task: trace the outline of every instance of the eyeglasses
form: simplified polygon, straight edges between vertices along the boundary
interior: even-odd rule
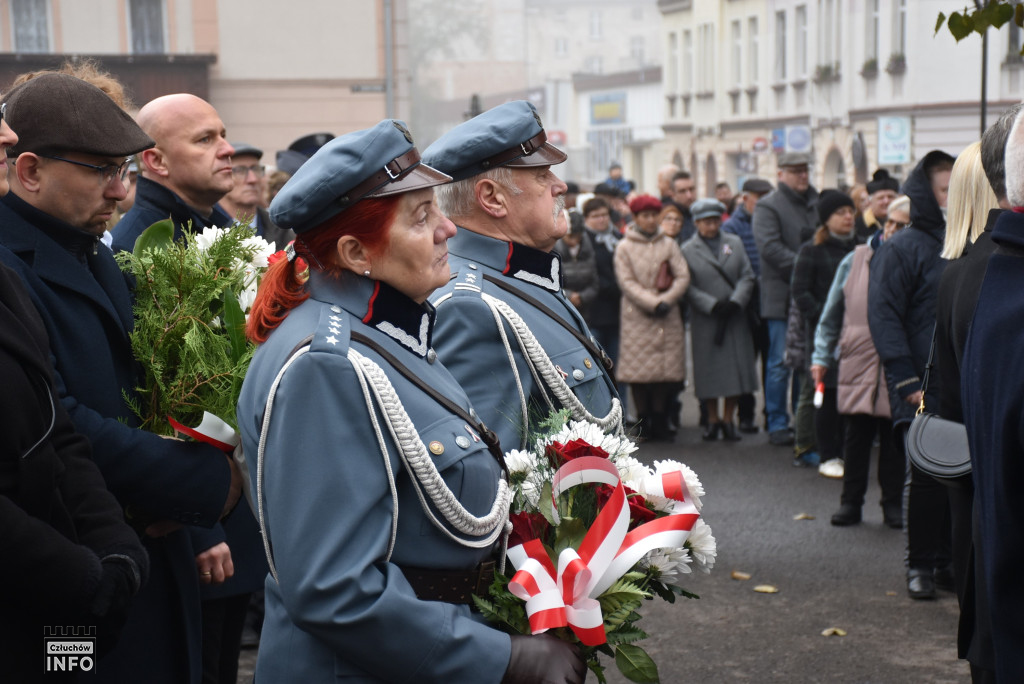
[[[259,164],[255,164],[253,165],[238,165],[232,166],[232,174],[236,177],[242,179],[246,178],[250,171],[258,178],[264,177],[266,170],[266,166]]]
[[[2,122],[4,118],[6,107],[6,102],[1,104],[0,105],[0,122]]]
[[[43,155],[41,154],[37,156],[49,159],[61,161],[83,167],[92,169],[98,172],[104,185],[110,183],[115,177],[119,179],[121,183],[125,183],[130,171],[129,165],[131,160],[127,159],[120,164],[112,164],[96,165],[69,159],[53,155]]]
[[[905,228],[911,224],[911,222],[900,222],[889,220],[886,223],[887,226],[891,225],[893,227],[897,230],[901,230]]]

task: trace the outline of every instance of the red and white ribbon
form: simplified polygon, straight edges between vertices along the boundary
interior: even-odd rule
[[[676,502],[671,514],[643,524],[630,532],[628,501],[616,467],[609,459],[596,457],[581,457],[568,462],[558,470],[552,482],[552,499],[573,487],[589,483],[609,484],[614,488],[612,494],[597,516],[578,549],[568,548],[559,553],[557,570],[540,541],[535,539],[508,550],[508,558],[517,569],[509,585],[510,592],[525,601],[532,632],[536,634],[554,627],[569,626],[584,645],[595,646],[606,642],[600,605],[596,599],[639,561],[645,554],[654,549],[682,547],[699,515],[689,496],[681,473],[674,472],[656,476],[661,482],[648,484],[652,493],[659,490]],[[558,520],[557,509],[553,515]]]
[[[192,428],[184,425],[169,416],[167,418],[170,424],[175,430],[196,440],[210,444],[227,453],[231,453],[240,442],[240,435],[228,424],[220,418],[208,412],[204,412],[202,422],[196,427]]]

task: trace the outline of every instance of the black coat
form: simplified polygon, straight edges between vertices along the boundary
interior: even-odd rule
[[[210,217],[204,217],[186,204],[182,198],[165,187],[140,175],[137,179],[136,198],[133,207],[120,219],[111,232],[113,241],[112,246],[115,251],[131,251],[137,239],[146,228],[159,221],[171,218],[175,224],[174,239],[182,238],[184,228],[191,223],[191,230],[195,231],[211,226],[227,227],[235,222],[216,205]],[[283,249],[284,245],[278,245],[278,249]]]
[[[598,293],[585,320],[590,327],[620,327],[620,317],[621,292],[615,275],[614,260],[615,247],[622,238],[613,225],[606,231],[602,233],[586,229],[594,248],[598,279]]]
[[[12,191],[0,201],[0,261],[15,270],[26,285],[46,327],[55,361],[56,379],[62,402],[77,429],[92,441],[94,459],[121,505],[185,524],[211,526],[217,522],[229,489],[230,472],[225,456],[209,445],[169,440],[135,428],[139,423],[122,396],[136,387],[136,368],[128,337],[133,322],[129,288],[110,251],[97,243],[81,245],[84,234],[22,202]],[[158,539],[145,538],[151,559],[152,581],[139,593],[120,644],[99,669],[103,678],[131,680],[129,673],[144,673],[150,682],[158,671],[171,682],[188,681],[188,669],[197,677],[200,666],[199,586],[191,541],[185,529]]]
[[[35,680],[43,674],[40,640],[44,626],[98,625],[97,647],[110,649],[116,641],[116,623],[93,615],[90,607],[101,584],[101,558],[111,554],[126,555],[134,561],[143,581],[148,573],[148,557],[134,531],[124,522],[121,507],[106,488],[100,472],[91,459],[89,441],[76,431],[57,397],[45,327],[15,272],[0,264],[0,376],[5,384],[0,396],[0,413],[4,419],[0,442],[0,540],[4,560],[0,565],[0,653],[5,680],[23,682]]]
[[[921,389],[921,383],[930,347],[935,320],[938,283],[946,263],[940,256],[945,233],[945,221],[921,162],[911,172],[903,186],[903,193],[911,198],[911,226],[897,233],[875,252],[870,270],[868,319],[873,341],[884,366],[894,424],[906,423],[912,420],[916,409],[903,399]],[[930,380],[928,404],[939,394],[939,379],[934,377]]]
[[[983,561],[979,567],[988,596],[997,679],[1001,682],[1024,682],[1024,582],[1020,581],[1024,560],[1024,451],[1024,343],[1024,301],[1019,295],[1024,289],[1024,215],[1004,211],[993,228],[992,239],[1001,248],[1011,247],[1012,253],[999,249],[990,257],[965,345],[962,372],[962,396],[964,419],[969,439],[979,521],[976,541]]]

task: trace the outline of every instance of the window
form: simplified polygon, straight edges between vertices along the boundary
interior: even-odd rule
[[[16,52],[29,53],[44,53],[49,51],[49,4],[47,0],[11,0],[11,17],[14,30],[14,46]]]
[[[129,8],[131,32],[132,52],[136,54],[153,54],[165,52],[164,35],[164,13],[163,0],[129,0]]]
[[[630,55],[639,67],[644,64],[645,40],[643,36],[633,36],[630,41]]]
[[[684,30],[682,42],[683,46],[682,79],[682,87],[681,92],[688,94],[693,91],[693,81],[694,51],[692,33],[690,30]]]
[[[680,57],[679,53],[678,36],[674,31],[669,34],[668,46],[667,75],[667,89],[669,94],[674,94],[679,92],[679,63]]]
[[[759,46],[758,23],[757,16],[748,18],[748,39],[749,43],[748,54],[748,77],[750,85],[756,85],[758,78],[758,66]]]
[[[877,60],[879,55],[880,0],[868,0],[866,11],[866,21],[865,32],[866,36],[865,55],[865,60],[873,59]]]
[[[841,18],[840,0],[819,0],[819,17],[820,23],[819,28],[820,44],[819,55],[819,65],[835,66],[839,61],[841,53],[841,32],[840,28]]]
[[[808,41],[807,18],[807,10],[806,5],[800,5],[795,8],[794,26],[796,43],[795,66],[795,75],[798,77],[806,77],[808,72]]]
[[[906,0],[897,0],[896,5],[896,12],[895,23],[893,28],[894,34],[894,38],[893,53],[906,56],[907,7]]]
[[[698,91],[704,93],[713,92],[715,83],[715,46],[714,42],[715,32],[713,23],[706,23],[699,26],[700,70],[698,76]]]
[[[556,57],[565,57],[568,53],[568,40],[564,37],[559,37],[555,39],[554,50]]]
[[[632,19],[638,21],[642,21],[644,17],[644,9],[641,7],[634,7],[631,12]]]
[[[1011,21],[1007,23],[1009,27],[1006,58],[1006,62],[1021,62],[1021,28],[1017,26],[1015,22]]]
[[[589,25],[590,29],[590,35],[591,39],[600,39],[602,36],[602,30],[601,13],[598,11],[590,11],[590,21]]]
[[[733,82],[738,89],[742,84],[742,25],[740,20],[735,20],[731,22]],[[738,111],[733,112],[738,114]]]
[[[602,73],[603,60],[601,56],[591,56],[586,59],[585,64],[585,71],[588,73],[598,74]]]
[[[777,11],[775,15],[775,70],[774,77],[777,82],[781,82],[785,80],[787,76],[786,61],[786,18],[785,11]]]

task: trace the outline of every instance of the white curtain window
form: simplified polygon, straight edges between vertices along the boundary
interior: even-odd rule
[[[667,80],[668,93],[673,95],[679,92],[679,76],[680,58],[678,40],[678,34],[674,32],[670,32],[668,41]]]
[[[732,52],[733,83],[737,87],[742,86],[742,24],[740,20],[733,20],[731,24]]]
[[[799,77],[806,77],[808,72],[808,41],[807,10],[806,5],[800,5],[795,8],[795,37],[796,43],[795,66],[795,75]]]
[[[782,83],[787,77],[786,52],[787,43],[786,40],[786,16],[785,11],[778,11],[775,15],[775,80]]]
[[[27,53],[45,53],[50,51],[49,30],[49,0],[11,0],[11,16],[14,33],[14,46],[16,52]]]
[[[759,48],[759,34],[758,17],[748,17],[748,40],[749,44],[748,53],[748,77],[750,85],[756,85],[759,75],[758,70]]]
[[[692,32],[689,30],[684,30],[682,39],[683,47],[682,80],[682,92],[687,95],[693,91],[694,46]]]
[[[865,34],[866,35],[865,54],[865,59],[878,59],[879,54],[880,0],[868,0],[867,4]]]
[[[136,54],[157,54],[166,52],[164,37],[164,0],[128,0],[132,43],[132,52]]]

